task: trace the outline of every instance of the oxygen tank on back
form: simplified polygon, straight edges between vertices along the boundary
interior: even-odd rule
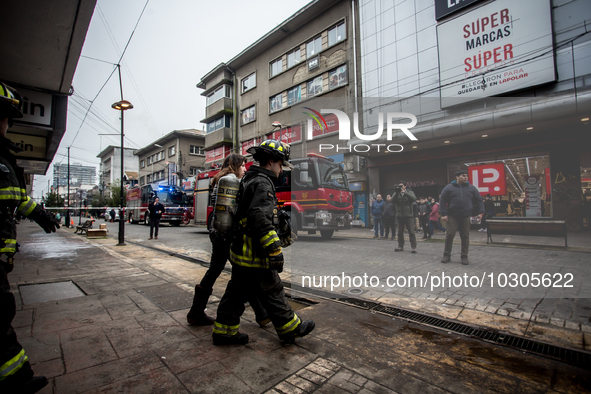
[[[239,189],[240,181],[235,174],[229,174],[219,179],[217,187],[217,194],[214,208],[213,229],[218,232],[224,234],[231,230],[233,223],[233,215],[235,211],[236,201]]]

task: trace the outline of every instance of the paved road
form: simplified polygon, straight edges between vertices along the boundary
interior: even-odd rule
[[[333,292],[335,296],[354,296],[415,309],[420,309],[453,318],[459,318],[471,311],[485,312],[495,317],[512,318],[524,322],[518,331],[524,335],[536,329],[533,323],[568,329],[579,333],[567,341],[572,346],[588,348],[591,337],[591,259],[588,253],[527,248],[476,246],[470,248],[470,266],[460,265],[459,245],[455,245],[451,264],[440,264],[444,243],[436,241],[419,242],[417,254],[411,254],[407,239],[406,251],[395,254],[396,241],[367,239],[339,236],[327,241],[319,236],[300,235],[298,241],[286,251],[286,270],[295,284]],[[206,229],[197,226],[161,227],[159,240],[148,240],[149,229],[146,225],[126,225],[126,240],[153,246],[205,259],[209,259],[210,245]],[[110,235],[117,237],[118,223],[107,223]]]

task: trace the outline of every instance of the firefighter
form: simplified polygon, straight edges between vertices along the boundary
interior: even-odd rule
[[[316,324],[311,320],[302,322],[292,309],[287,301],[279,274],[283,269],[284,260],[282,252],[282,245],[286,246],[291,243],[291,239],[280,239],[277,232],[280,226],[274,182],[281,173],[283,166],[293,168],[289,162],[290,146],[276,140],[270,139],[264,141],[258,146],[249,148],[247,152],[252,154],[258,165],[252,165],[242,180],[238,193],[236,218],[237,228],[235,238],[231,246],[230,259],[232,266],[232,275],[218,308],[212,336],[215,345],[239,344],[248,344],[248,335],[239,331],[240,318],[244,311],[244,300],[256,295],[266,310],[280,339],[285,342],[291,342],[310,333]]]
[[[24,350],[17,340],[17,336],[11,324],[16,312],[15,298],[11,291],[7,275],[13,268],[13,257],[17,251],[15,214],[24,216],[35,221],[48,233],[55,232],[59,225],[56,219],[51,216],[31,199],[27,196],[23,169],[17,167],[15,157],[9,150],[19,152],[19,148],[11,143],[6,137],[7,128],[12,125],[12,120],[23,116],[19,108],[21,98],[15,90],[0,82],[0,393],[34,393],[42,389],[48,383],[46,378],[42,376],[35,377]]]

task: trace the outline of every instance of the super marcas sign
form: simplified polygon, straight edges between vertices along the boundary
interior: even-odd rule
[[[437,35],[440,64],[441,98],[442,107],[452,106],[464,102],[508,92],[553,81],[556,77],[554,59],[550,0],[517,1],[513,0],[497,0],[485,4],[437,26]]]
[[[469,182],[477,188],[481,195],[489,194],[492,196],[501,196],[506,195],[506,187],[505,168],[503,163],[496,164],[491,164],[468,167],[468,172]]]

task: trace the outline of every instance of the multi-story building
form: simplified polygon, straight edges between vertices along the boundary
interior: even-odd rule
[[[86,185],[96,185],[96,167],[92,166],[85,166],[78,164],[72,164],[68,166],[68,164],[62,164],[56,163],[53,167],[53,187],[66,186],[68,185],[68,173],[69,175],[69,182],[71,186],[78,187],[83,184]]]
[[[139,164],[139,184],[142,185],[154,183],[180,186],[183,180],[205,169],[205,155],[204,146],[206,137],[204,131],[195,129],[173,130],[159,139],[134,152],[135,162]]]
[[[97,156],[101,160],[99,172],[99,187],[106,195],[110,193],[110,188],[115,180],[120,180],[121,176],[121,147],[110,145],[103,150]],[[133,153],[135,149],[129,148],[124,148],[124,177],[123,184],[133,184],[133,180],[137,178],[138,170],[138,162]]]
[[[198,88],[204,89],[202,95],[206,97],[206,117],[201,121],[207,124],[205,140],[206,164],[219,162],[231,152],[246,155],[246,150],[263,139],[271,137],[279,139],[292,145],[292,157],[304,157],[308,151],[316,150],[320,143],[337,143],[337,132],[335,128],[316,129],[314,140],[306,140],[302,123],[292,118],[293,109],[302,107],[314,97],[355,97],[354,52],[354,35],[351,2],[329,0],[312,2],[233,58],[217,67],[201,78]],[[281,126],[273,127],[273,122],[279,122]],[[341,153],[339,161],[344,161]]]
[[[482,194],[491,194],[497,207],[497,216],[517,215],[529,218],[550,218],[566,220],[569,230],[580,230],[583,224],[583,189],[589,186],[591,167],[591,135],[589,118],[591,114],[591,68],[587,59],[591,56],[591,35],[587,26],[591,16],[589,1],[531,0],[516,1],[506,0],[482,1],[410,0],[402,1],[364,0],[359,3],[359,22],[364,126],[366,134],[374,133],[378,124],[377,113],[398,112],[413,113],[419,122],[410,130],[418,140],[411,140],[397,129],[391,141],[384,136],[373,143],[401,144],[405,149],[399,153],[377,152],[373,149],[368,155],[370,189],[385,194],[391,194],[397,181],[404,180],[421,196],[437,196],[444,186],[455,179],[454,174],[458,169],[469,169],[471,182],[478,186]],[[370,101],[378,98],[387,105],[370,105]],[[354,139],[349,146],[368,142]]]

